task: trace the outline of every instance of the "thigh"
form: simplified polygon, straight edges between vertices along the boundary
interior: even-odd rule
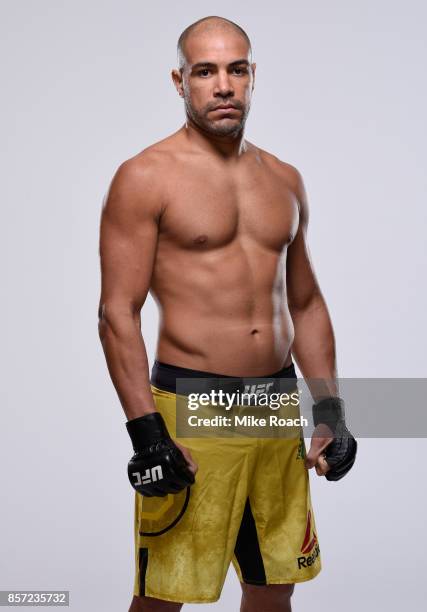
[[[294,584],[288,584],[257,586],[242,583],[242,599],[241,612],[286,612],[291,610],[290,602],[294,589]]]
[[[135,572],[134,595],[152,597],[175,602],[194,603],[206,603],[215,601],[219,598],[231,559],[257,456],[257,442],[252,440],[179,438],[180,443],[189,448],[194,459],[199,467],[194,485],[187,491],[161,498],[147,498],[135,493]],[[165,418],[169,431],[174,432],[173,414],[175,409],[175,397],[173,393],[153,391],[157,408]]]
[[[292,439],[266,439],[261,441],[260,451],[236,546],[233,562],[240,580],[248,584],[260,585],[281,584],[291,584],[308,580],[315,577],[321,569],[320,552],[310,493],[308,472],[304,465],[305,448],[303,437]]]
[[[179,612],[182,607],[181,603],[170,602],[163,600],[156,599],[147,597],[140,597],[134,596],[132,600],[129,612]]]

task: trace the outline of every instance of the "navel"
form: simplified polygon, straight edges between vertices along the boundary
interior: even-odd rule
[[[206,243],[208,239],[207,235],[199,235],[198,237],[194,239],[194,243],[197,244],[202,244]]]

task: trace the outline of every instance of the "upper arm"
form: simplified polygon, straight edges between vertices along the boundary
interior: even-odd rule
[[[320,293],[320,289],[316,278],[307,240],[307,232],[309,217],[309,210],[306,192],[302,176],[295,168],[292,168],[291,175],[292,189],[298,202],[299,214],[299,226],[295,237],[288,249],[286,269],[287,287],[287,296],[289,308],[301,309],[305,307],[310,303],[311,299]]]
[[[132,159],[121,165],[113,178],[102,209],[100,229],[101,290],[100,307],[100,315],[107,303],[134,311],[139,311],[144,303],[149,289],[156,251],[158,232],[158,223],[161,212],[161,200],[155,170],[152,163],[139,159]]]

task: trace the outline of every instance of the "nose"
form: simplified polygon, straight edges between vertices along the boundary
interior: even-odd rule
[[[223,71],[219,71],[216,79],[214,91],[214,95],[220,97],[230,97],[234,95],[234,90],[230,81],[228,72],[225,70]]]

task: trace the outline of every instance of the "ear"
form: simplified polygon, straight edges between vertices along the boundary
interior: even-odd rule
[[[171,72],[171,76],[176,89],[181,98],[182,97],[184,96],[183,87],[182,69],[173,69]]]
[[[252,87],[252,91],[253,91],[255,83],[256,64],[257,63],[252,63],[251,65],[252,73],[253,82]]]

